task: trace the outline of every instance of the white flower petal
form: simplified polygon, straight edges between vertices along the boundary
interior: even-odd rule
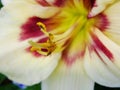
[[[29,53],[25,49],[29,47],[29,45],[28,40],[24,41],[19,41],[21,29],[21,25],[23,25],[29,17],[35,16],[43,16],[43,12],[45,15],[46,9],[42,7],[41,7],[35,3],[29,3],[25,0],[18,0],[15,2],[10,4],[3,7],[0,12],[0,51],[0,72],[4,74],[10,78],[10,79],[15,81],[21,83],[28,85],[32,85],[33,84],[38,83],[49,76],[56,66],[58,62],[61,55],[60,53],[50,55],[50,56],[44,58],[44,57],[37,58],[33,56],[33,55]],[[48,8],[47,10],[49,10]],[[41,14],[42,12],[42,15]],[[53,13],[52,14],[53,16]]]
[[[120,38],[120,26],[119,21],[120,23],[120,16],[119,18],[120,14],[120,10],[117,8],[120,8],[120,2],[118,2],[112,5],[112,6],[107,9],[106,9],[104,13],[105,13],[107,17],[109,22],[109,26],[106,27],[108,27],[106,31],[105,32],[106,35],[115,42],[120,45],[120,40],[117,38]]]
[[[108,5],[113,3],[115,0],[95,0],[94,6],[93,7],[89,14],[90,17],[92,17],[102,12]]]
[[[5,53],[13,51],[14,49],[28,45],[29,44],[25,42],[27,41],[23,42],[20,43],[19,38],[20,38],[21,28],[20,28],[22,24],[24,21],[20,20],[16,20],[12,14],[11,15],[9,11],[8,13],[6,6],[5,8],[2,8],[0,12],[0,22],[1,20],[0,25],[0,30],[1,28],[0,35],[0,50],[1,48],[0,52],[0,56],[4,55]]]
[[[60,53],[53,54],[46,57],[36,57],[25,51],[24,48],[17,48],[19,49],[12,51],[14,52],[10,52],[6,54],[1,57],[0,58],[0,72],[5,75],[10,79],[16,82],[18,82],[26,85],[30,85],[38,83],[42,80],[46,79],[52,72],[58,63],[59,60],[61,55]]]
[[[111,87],[120,87],[120,61],[119,62],[120,58],[119,56],[120,54],[120,47],[114,43],[114,42],[109,39],[103,34],[98,30],[96,29],[94,33],[101,42],[109,51],[110,52],[112,53],[113,57],[113,59],[111,59],[105,54],[109,52],[106,52],[106,53],[100,50],[98,49],[100,48],[94,48],[97,50],[95,51],[90,52],[86,51],[86,58],[84,63],[85,67],[86,70],[89,76],[98,83],[102,85],[103,85]],[[95,43],[97,43],[96,41]]]
[[[102,44],[103,43],[105,47],[107,47],[112,54],[113,56],[113,60],[112,60],[115,65],[120,69],[120,46],[115,43],[103,34],[103,33],[96,29],[94,33],[95,33],[100,40],[101,42],[102,40]]]
[[[51,10],[52,11],[56,10],[55,9],[51,7],[47,8],[40,7],[39,5],[32,3],[28,3],[27,1],[23,0],[17,0],[17,1],[8,5],[3,7],[0,12],[0,30],[1,28],[0,33],[0,56],[6,54],[4,53],[9,52],[21,46],[22,47],[26,45],[28,45],[28,39],[26,44],[26,42],[27,41],[23,42],[20,43],[19,38],[20,40],[20,34],[22,31],[21,27],[26,21],[27,23],[28,18],[36,16],[40,16],[42,17],[46,16],[46,9],[47,11],[47,12]],[[9,48],[8,46],[9,43]]]
[[[75,64],[74,62],[73,65],[69,66],[66,65],[64,61],[61,61],[56,69],[49,78],[42,82],[42,90],[93,90],[94,86],[94,82],[90,79],[89,79],[84,70],[83,65],[83,61],[81,60],[76,60]]]
[[[18,21],[13,18],[15,17],[12,17],[10,13],[7,12],[5,8],[2,8],[0,12],[0,22],[1,20],[0,25],[0,30],[1,28],[0,33],[0,50],[1,48],[0,52],[0,56],[4,55],[5,53],[10,51],[17,47],[19,43],[18,41],[19,37],[19,34],[21,30],[20,29],[21,21],[18,22]]]
[[[97,53],[93,53],[89,54],[91,53],[89,52],[86,53],[86,58],[84,62],[85,68],[87,73],[91,78],[92,79],[99,84],[106,86],[112,87],[116,87],[120,86],[120,81],[119,83],[120,78],[119,80],[108,68],[101,60],[96,54]]]
[[[59,11],[57,7],[51,7],[53,6],[49,7],[44,7],[40,6],[36,1],[36,3],[31,0],[32,1],[24,0],[16,0],[18,1],[15,0],[15,1],[3,7],[8,13],[9,11],[9,14],[13,16],[15,19],[20,20],[20,21],[25,19],[29,17],[36,16],[43,18],[48,18],[53,16]]]
[[[18,0],[1,0],[2,4],[5,5],[16,2]],[[45,1],[49,3],[53,3],[57,0],[47,0]],[[30,1],[34,2],[38,1],[42,1],[40,0],[25,0],[29,2]],[[43,1],[44,1],[45,0],[43,0]]]
[[[13,2],[13,0],[1,0],[2,4],[5,5],[6,5]]]

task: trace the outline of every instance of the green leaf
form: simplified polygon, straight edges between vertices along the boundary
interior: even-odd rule
[[[1,2],[1,0],[0,1],[0,8],[3,6]]]
[[[4,75],[0,74],[0,85],[6,78]]]
[[[41,85],[39,84],[35,84],[37,85],[27,87],[25,90],[41,90]]]
[[[0,85],[0,90],[21,90],[19,88],[11,83],[11,84],[4,85]]]

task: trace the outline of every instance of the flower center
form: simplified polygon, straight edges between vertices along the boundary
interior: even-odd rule
[[[63,7],[60,7],[60,11],[59,14],[56,15],[50,19],[54,28],[52,28],[52,30],[48,32],[47,29],[48,31],[47,25],[42,23],[43,22],[37,22],[37,24],[42,32],[47,38],[47,40],[45,42],[41,43],[37,42],[29,41],[30,45],[32,46],[30,50],[33,52],[35,51],[36,52],[42,55],[49,55],[54,52],[67,51],[67,53],[69,52],[74,55],[80,51],[84,51],[85,47],[86,44],[89,43],[89,38],[90,32],[94,29],[92,28],[97,27],[101,29],[101,30],[105,28],[106,28],[107,22],[106,22],[107,20],[105,16],[101,14],[101,15],[96,16],[92,18],[88,18],[88,11],[82,3],[76,3],[75,1],[75,5],[70,5],[72,4],[68,3]],[[59,22],[58,25],[54,26],[54,23],[56,23]],[[50,21],[46,22],[49,23],[50,23]],[[103,24],[104,23],[106,24]]]

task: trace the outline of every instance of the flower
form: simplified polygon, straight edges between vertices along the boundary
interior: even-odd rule
[[[0,12],[0,27],[1,31],[0,36],[0,72],[5,75],[10,79],[23,84],[28,85],[32,85],[38,83],[42,81],[42,90],[93,90],[94,82],[105,86],[114,87],[120,87],[120,55],[119,57],[120,51],[120,44],[119,37],[120,39],[119,30],[120,26],[119,23],[120,19],[119,17],[120,11],[117,9],[120,8],[120,1],[118,0],[60,0],[12,0],[8,2],[6,0],[2,0],[4,6]]]

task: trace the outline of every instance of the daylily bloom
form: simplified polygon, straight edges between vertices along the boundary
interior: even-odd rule
[[[16,82],[21,83],[27,85],[32,85],[37,83],[42,82],[42,90],[94,90],[94,82],[98,83],[98,84],[110,87],[120,87],[120,39],[119,41],[120,35],[120,9],[119,11],[120,5],[120,0],[10,0],[8,3],[7,0],[1,0],[4,5],[0,12],[0,72],[5,75],[10,79]]]

